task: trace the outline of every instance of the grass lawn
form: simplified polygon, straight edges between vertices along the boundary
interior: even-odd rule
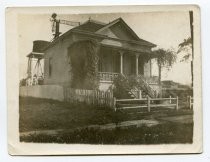
[[[115,123],[117,118],[118,120],[120,115],[122,121],[129,119],[126,115],[121,113],[116,115],[113,110],[107,107],[97,107],[89,106],[83,103],[77,105],[68,103],[51,100],[31,98],[27,97],[28,98],[19,97],[19,105],[20,103],[19,110],[20,111],[19,126],[20,132],[40,130],[57,129],[67,129],[81,127],[89,125],[98,124]]]
[[[85,105],[84,103],[76,104],[61,102],[51,100],[30,98],[29,97],[25,98],[20,97],[20,110],[19,108],[20,113],[19,124],[20,132],[43,130],[64,129],[60,133],[55,135],[43,134],[33,134],[20,137],[20,141],[29,142],[36,142],[75,143],[107,144],[148,144],[171,143],[192,143],[193,133],[193,123],[176,123],[164,121],[160,124],[150,127],[145,126],[139,127],[134,126],[125,128],[117,128],[110,130],[102,130],[98,128],[84,128],[85,126],[97,124],[117,123],[117,122],[129,120],[154,119],[159,119],[160,117],[169,116],[192,115],[192,111],[184,111],[186,110],[174,111],[174,110],[162,112],[137,114],[131,115],[127,112],[115,112],[111,109],[107,107],[96,107]],[[77,129],[79,127],[83,129]]]

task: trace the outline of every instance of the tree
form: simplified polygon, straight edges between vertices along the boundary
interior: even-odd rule
[[[175,52],[174,51],[170,49],[166,50],[162,48],[158,49],[153,51],[155,54],[157,58],[158,69],[159,73],[159,84],[161,81],[161,76],[162,68],[164,67],[168,69],[169,70],[176,61],[177,56]]]
[[[191,61],[191,67],[192,83],[192,88],[193,86],[193,66],[194,50],[193,42],[194,40],[194,34],[193,19],[193,11],[189,11],[190,27],[191,37],[190,37],[186,39],[185,38],[183,42],[179,44],[179,48],[177,53],[185,52],[186,53],[181,61],[188,61],[191,55],[192,60]]]
[[[184,52],[185,53],[181,60],[181,62],[186,61],[188,61],[192,55],[192,40],[190,36],[189,38],[182,40],[184,41],[180,43],[178,49],[177,53],[179,54],[180,53]]]
[[[180,53],[184,53],[184,55],[181,60],[180,62],[188,62],[190,59],[191,63],[191,68],[192,84],[193,87],[193,41],[191,37],[188,38],[183,40],[184,41],[179,44],[177,53],[179,54]]]

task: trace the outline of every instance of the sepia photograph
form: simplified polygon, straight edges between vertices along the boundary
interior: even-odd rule
[[[124,10],[120,10],[127,7],[101,7],[101,11],[95,7],[70,7],[44,8],[9,8],[7,12],[7,25],[14,23],[11,15],[15,16],[15,34],[17,51],[9,56],[16,55],[17,63],[12,72],[19,71],[16,75],[19,80],[13,80],[18,89],[16,96],[10,91],[8,95],[12,94],[16,100],[17,111],[13,112],[12,108],[8,108],[9,114],[9,119],[15,119],[9,125],[9,134],[16,130],[15,138],[20,145],[30,146],[35,145],[38,150],[41,144],[50,146],[55,144],[71,146],[72,150],[76,146],[91,146],[96,152],[80,151],[79,147],[72,154],[95,154],[170,153],[198,153],[202,151],[202,137],[201,74],[199,24],[199,10],[196,6],[151,6],[131,6]],[[114,151],[118,146],[123,147],[136,148],[132,150]],[[100,151],[95,148],[106,146],[113,148],[109,151]],[[35,154],[36,150],[29,153],[25,150],[23,152],[14,154]],[[8,42],[14,35],[8,32]],[[174,152],[166,149],[175,145]],[[186,146],[193,149],[177,150]],[[152,149],[137,149],[142,146]],[[12,152],[19,152],[13,150],[16,146],[12,146]],[[7,49],[12,47],[7,42]],[[12,123],[18,127],[13,129]],[[197,147],[193,146],[197,142]],[[161,151],[157,151],[159,146]]]

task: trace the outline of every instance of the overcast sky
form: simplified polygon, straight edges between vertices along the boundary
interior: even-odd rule
[[[58,13],[58,18],[73,21],[86,22],[89,18],[107,23],[113,20],[120,17],[130,26],[139,37],[146,40],[156,44],[160,47],[165,49],[172,48],[177,49],[179,43],[190,36],[189,12],[155,12],[151,13],[132,13],[126,14],[122,13],[118,14],[93,14],[71,15],[59,15]],[[33,41],[36,40],[45,40],[50,41],[52,38],[50,16],[51,18],[51,13],[49,14],[41,15],[19,15],[18,20],[19,45],[20,63],[20,78],[26,77],[27,65],[27,60],[26,55],[32,51]],[[179,63],[179,60],[168,73],[165,69],[162,76],[162,80],[173,80],[182,83],[186,84],[190,84],[191,80],[190,63]],[[60,29],[62,33],[70,29],[71,27],[65,25],[61,25]]]

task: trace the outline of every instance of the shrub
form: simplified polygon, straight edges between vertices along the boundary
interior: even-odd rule
[[[24,78],[25,79],[21,79],[19,84],[20,88],[22,86],[26,86],[26,79]]]
[[[141,85],[135,76],[128,76],[130,77],[126,76],[126,77],[120,74],[119,76],[118,74],[118,77],[114,79],[114,83],[113,81],[114,87],[113,92],[115,97],[120,99],[125,98],[131,98],[131,96],[127,93],[133,89],[138,88],[138,89],[142,89]]]
[[[113,83],[114,85],[113,93],[114,97],[121,99],[124,98],[129,98],[130,96],[128,95],[128,91],[131,90],[132,86],[131,88],[130,85],[129,81],[126,77],[122,75],[118,75],[118,77],[114,79]]]
[[[99,58],[98,53],[99,48],[98,47],[97,42],[90,40],[87,40],[83,41],[77,42],[71,45],[68,49],[68,55],[70,59],[71,68],[72,76],[71,86],[74,88],[85,89],[97,89],[99,85],[98,68],[98,62]]]

